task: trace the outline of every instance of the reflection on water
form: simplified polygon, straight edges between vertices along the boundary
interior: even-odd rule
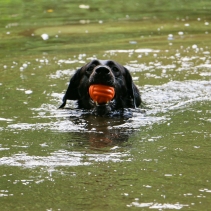
[[[184,207],[189,207],[188,205],[178,204],[180,203],[174,204],[170,204],[164,203],[166,204],[154,203],[143,203],[133,202],[129,205],[126,206],[131,207],[132,207],[132,206],[141,208],[142,206],[142,208],[147,207],[151,209],[156,209],[160,210],[165,209],[170,209],[174,210],[174,209],[178,210],[183,208]]]
[[[125,153],[117,152],[113,152],[112,154],[112,150],[115,150],[116,148],[111,149],[111,153],[97,154],[93,154],[70,151],[61,150],[53,152],[50,156],[32,156],[28,155],[25,153],[16,154],[10,157],[4,157],[0,158],[1,165],[14,166],[29,168],[46,167],[51,169],[56,167],[69,166],[74,166],[89,165],[93,163],[91,162],[107,162],[111,161],[114,162],[131,161],[130,156],[129,154]],[[8,150],[10,149],[6,149],[0,148],[0,150]],[[122,160],[122,159],[124,156],[124,160]],[[126,160],[125,158],[126,156],[127,158]]]

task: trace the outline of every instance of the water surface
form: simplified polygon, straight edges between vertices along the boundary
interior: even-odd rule
[[[114,9],[106,2],[102,2],[100,7],[92,0],[89,4],[60,2],[52,1],[48,4],[43,2],[31,3],[18,0],[10,4],[5,0],[1,10],[3,26],[1,32],[0,90],[1,94],[0,109],[0,192],[1,209],[6,210],[151,210],[206,210],[210,207],[211,191],[210,179],[211,119],[210,101],[211,97],[210,30],[209,1],[186,3],[168,5],[162,1],[152,7],[151,1],[141,3],[134,1],[116,5],[116,13],[112,16]],[[98,117],[77,109],[74,101],[68,101],[67,109],[58,110],[70,77],[74,74],[75,70],[94,58],[101,59],[113,59],[130,69],[133,78],[140,91],[145,107],[132,110],[133,116],[128,118]],[[74,15],[70,17],[70,10]],[[31,8],[36,8],[33,12]]]

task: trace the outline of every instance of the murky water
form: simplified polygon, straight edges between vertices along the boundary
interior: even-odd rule
[[[13,6],[10,13],[4,9],[12,5],[6,2],[2,10],[2,20],[4,24],[1,34],[0,89],[1,94],[0,111],[0,204],[1,210],[167,210],[209,210],[211,198],[211,172],[210,168],[211,132],[211,114],[210,103],[211,99],[210,20],[205,8],[211,6],[208,0],[201,5],[193,0],[192,4],[204,9],[194,13],[192,6],[185,14],[178,13],[175,6],[175,12],[170,19],[154,11],[151,17],[146,10],[144,14],[140,16],[136,1],[130,1],[135,15],[128,16],[129,8],[118,12],[112,22],[108,11],[104,12],[91,1],[89,5],[63,2],[64,7],[58,6],[59,11],[65,10],[61,19],[55,8],[56,3],[47,6],[43,2],[34,12],[29,10],[25,15],[34,14],[33,25],[31,20],[27,21],[19,10],[16,14]],[[57,109],[60,104],[69,79],[76,69],[94,58],[115,60],[124,65],[131,71],[133,78],[141,93],[145,107],[132,110],[133,115],[126,118],[96,117],[76,108],[75,102],[69,101],[66,109],[62,110]],[[63,23],[69,7],[74,9],[75,18]],[[40,7],[45,8],[39,20],[36,15]],[[102,18],[94,19],[97,14],[103,14]],[[26,9],[33,5],[26,3]],[[50,22],[49,15],[56,23]],[[169,6],[164,5],[169,12]],[[79,14],[84,14],[83,20]],[[106,9],[109,6],[104,2]],[[185,3],[184,8],[189,6]],[[93,9],[98,7],[99,11]]]

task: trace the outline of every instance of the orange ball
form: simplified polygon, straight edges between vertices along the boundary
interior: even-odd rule
[[[94,100],[93,101],[98,103],[99,104],[104,104],[110,101],[114,98],[115,92],[115,91],[114,87],[104,85],[94,84],[96,85],[91,85],[89,88],[89,93],[90,97]]]

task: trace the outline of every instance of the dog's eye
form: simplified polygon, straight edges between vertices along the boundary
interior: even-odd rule
[[[90,74],[96,66],[96,65],[93,64],[91,65],[87,68],[86,72]]]
[[[120,73],[118,68],[114,66],[113,68],[112,66],[112,70],[115,76],[118,76],[119,74]]]
[[[112,67],[112,71],[117,72],[119,71],[117,67],[113,66],[115,67]]]

